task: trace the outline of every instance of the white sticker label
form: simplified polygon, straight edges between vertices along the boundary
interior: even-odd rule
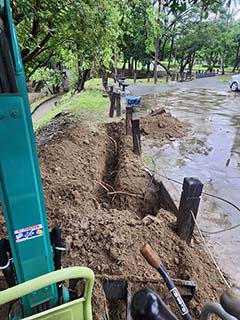
[[[43,236],[43,228],[42,224],[37,224],[39,225],[36,225],[21,229],[17,230],[14,231],[15,237],[17,243],[19,242],[28,241],[26,240],[31,240],[38,237]]]
[[[177,302],[178,306],[180,311],[183,316],[187,314],[188,312],[188,310],[183,300],[176,287],[171,290],[170,291],[173,296]]]

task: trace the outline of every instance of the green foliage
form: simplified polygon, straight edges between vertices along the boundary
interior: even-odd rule
[[[13,12],[22,51],[23,61],[27,70],[27,76],[40,67],[49,66],[49,61],[53,60],[64,64],[71,65],[71,74],[75,75],[75,81],[79,76],[82,70],[97,68],[102,65],[109,67],[111,63],[114,48],[116,47],[118,37],[121,32],[119,26],[119,9],[117,0],[102,0],[97,2],[93,0],[85,1],[78,0],[74,2],[70,1],[54,0],[50,1],[46,0],[15,0],[13,3]]]
[[[171,12],[175,13],[179,11],[182,12],[186,11],[189,6],[192,5],[199,3],[200,3],[202,8],[205,10],[206,10],[212,5],[216,3],[221,3],[221,1],[217,0],[177,0],[168,0],[164,1],[164,6],[170,8]]]
[[[44,67],[40,67],[42,68],[38,68],[34,74],[32,75],[31,80],[36,81],[36,82],[43,81],[44,83],[47,87],[50,92],[52,92],[52,87],[56,87],[60,85],[62,81],[62,75],[60,71],[56,69],[52,69]]]
[[[206,64],[211,68],[222,61],[237,66],[240,37],[239,24],[235,23],[232,17],[235,1],[225,0],[153,0],[98,0],[78,0],[74,1],[66,0],[12,0],[13,13],[21,46],[23,60],[28,78],[35,79],[46,78],[47,83],[51,85],[58,83],[58,72],[49,70],[56,69],[54,65],[61,65],[67,67],[71,90],[75,89],[84,78],[84,70],[96,75],[112,71],[114,63],[114,53],[125,62],[130,61],[131,64],[139,62],[144,66],[153,61],[152,57],[156,50],[156,39],[160,39],[160,51],[159,60],[168,62],[163,65],[168,68],[177,63],[180,68],[187,67],[197,60]]]
[[[151,0],[124,0],[120,8],[121,16],[120,27],[123,31],[123,35],[118,44],[119,44],[124,56],[124,60],[128,60],[132,58],[141,62],[146,63],[149,58],[148,52],[154,51],[156,37],[160,35],[160,27],[157,23],[157,12],[153,6]]]

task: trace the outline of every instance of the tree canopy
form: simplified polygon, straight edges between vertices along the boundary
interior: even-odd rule
[[[118,61],[122,61],[124,67],[128,64],[129,70],[136,69],[139,62],[149,70],[151,62],[155,62],[155,69],[159,63],[170,74],[172,65],[176,65],[179,71],[190,70],[195,62],[204,62],[210,71],[220,64],[232,64],[235,71],[239,66],[240,34],[239,23],[233,19],[234,11],[233,0],[133,0],[101,0],[97,1],[91,0],[50,0],[12,0],[13,14],[20,42],[22,56],[28,78],[35,74],[34,79],[39,78],[39,74],[43,74],[43,68],[56,70],[56,80],[64,65],[67,70],[73,87],[79,91],[83,89],[84,83],[90,72],[103,74],[112,70],[114,66],[114,57],[118,56]]]

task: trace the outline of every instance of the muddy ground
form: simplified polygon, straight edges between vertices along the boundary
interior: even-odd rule
[[[114,319],[126,319],[124,307],[120,303],[112,307],[105,298],[101,285],[101,280],[105,278],[111,279],[126,279],[132,294],[140,287],[150,287],[156,290],[178,315],[167,289],[156,272],[149,267],[139,252],[142,245],[149,242],[159,254],[164,265],[174,279],[195,281],[197,287],[194,298],[187,302],[194,319],[198,319],[202,305],[209,300],[217,300],[224,286],[215,269],[201,246],[198,237],[194,238],[192,244],[188,246],[177,237],[175,230],[176,216],[168,211],[161,194],[161,184],[145,170],[144,159],[133,153],[131,137],[124,135],[124,122],[112,123],[98,127],[84,127],[80,124],[72,122],[67,115],[59,115],[50,124],[39,132],[37,138],[42,178],[50,229],[56,225],[60,226],[67,250],[63,258],[63,266],[83,265],[92,268],[96,275],[96,282],[93,300],[94,320],[102,320],[104,316]],[[174,119],[168,112],[143,119],[142,129],[147,136],[165,141],[183,137],[188,132],[189,126]],[[0,232],[5,232],[3,227]]]

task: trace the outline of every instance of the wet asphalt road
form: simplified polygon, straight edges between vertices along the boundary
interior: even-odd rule
[[[159,85],[143,84],[131,84],[129,87],[130,92],[131,90],[131,94],[138,96],[139,95],[143,95],[156,93],[168,91],[171,91],[178,88],[195,89],[206,89],[224,91],[224,92],[229,91],[229,88],[228,83],[217,80],[222,78],[221,77],[220,75],[219,77],[215,77],[198,79],[192,81],[180,83],[181,82],[172,82],[168,84]]]
[[[130,88],[135,95],[142,95],[142,110],[160,106],[164,107],[179,119],[191,123],[192,131],[190,135],[180,141],[174,141],[162,146],[155,141],[149,142],[146,147],[148,152],[153,156],[158,172],[181,182],[186,177],[196,177],[204,183],[204,191],[227,200],[240,207],[239,195],[240,185],[240,92],[234,93],[230,91],[228,83],[219,81],[215,78],[206,78],[184,83],[173,83],[168,85],[156,86],[132,85]],[[226,232],[213,234],[208,234],[209,242],[221,268],[236,282],[240,283],[240,252],[239,248],[240,240],[240,227]],[[199,225],[204,231],[213,232],[232,227],[240,223],[240,211],[223,201],[204,195],[202,199],[198,216]],[[180,196],[181,186],[177,184],[173,187]]]

